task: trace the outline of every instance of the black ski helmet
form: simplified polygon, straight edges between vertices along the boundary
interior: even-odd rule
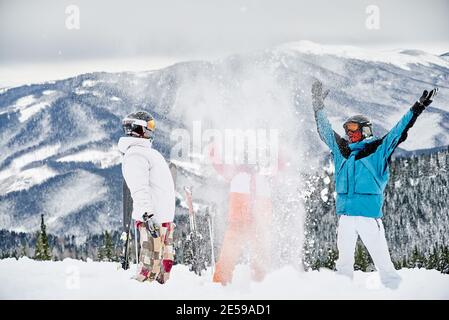
[[[155,122],[153,117],[148,112],[142,111],[138,111],[127,115],[122,121],[122,127],[126,135],[130,136],[143,138],[152,140],[153,138],[155,127]]]
[[[349,123],[358,123],[361,129],[363,139],[373,136],[372,124],[370,120],[366,117],[362,115],[356,115],[349,118],[344,122],[343,127],[346,132],[346,125]]]

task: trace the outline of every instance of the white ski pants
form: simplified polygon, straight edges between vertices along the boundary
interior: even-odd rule
[[[339,219],[337,234],[337,245],[339,253],[339,257],[336,263],[336,268],[338,273],[353,278],[354,265],[355,259],[354,255],[357,238],[359,236],[367,249],[379,273],[382,283],[386,286],[394,289],[398,287],[401,280],[395,269],[390,256],[385,236],[385,231],[381,219],[369,218],[370,217],[341,215]]]

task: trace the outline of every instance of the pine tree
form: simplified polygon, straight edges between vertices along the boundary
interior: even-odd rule
[[[333,249],[329,249],[328,251],[328,255],[325,261],[324,262],[323,267],[333,270],[335,270],[336,265],[336,261],[338,257],[338,255],[337,251]]]
[[[408,265],[412,268],[422,268],[425,264],[425,258],[419,251],[417,247],[417,245],[415,245],[413,250],[412,255],[410,259],[410,264]]]
[[[449,274],[449,247],[447,246],[443,246],[441,245],[440,257],[438,266],[438,270],[442,272],[442,273]]]
[[[432,252],[426,262],[426,269],[438,269],[438,266],[440,258],[439,250],[437,245],[436,244],[433,248]]]
[[[46,233],[46,226],[44,222],[44,216],[45,215],[41,214],[41,226],[40,230],[37,235],[36,247],[34,259],[37,260],[51,260],[51,256],[49,251],[48,237]]]
[[[23,244],[21,250],[20,257],[27,257],[27,249],[25,244]]]
[[[189,266],[193,264],[194,257],[193,250],[192,242],[190,237],[190,233],[189,235],[186,235],[186,240],[184,241],[183,252],[183,264],[185,265],[189,265]]]
[[[117,261],[115,253],[114,246],[112,239],[112,238],[109,232],[105,231],[105,257],[106,257],[108,261]]]
[[[104,248],[102,247],[100,247],[98,251],[97,256],[98,261],[104,261]]]
[[[311,269],[314,270],[318,270],[322,267],[324,267],[324,262],[323,264],[319,258],[318,258],[313,261],[313,262],[310,266]]]
[[[401,264],[403,268],[407,268],[409,265],[409,264],[406,257],[404,256],[403,255],[402,263],[403,264]]]
[[[398,270],[402,269],[402,264],[401,260],[393,260],[393,263],[396,270]]]
[[[367,271],[370,264],[368,255],[365,248],[359,243],[357,243],[355,256],[355,260],[354,269],[356,270],[360,270],[364,272],[366,272]]]
[[[98,255],[98,259],[101,261],[106,261],[110,262],[117,261],[117,257],[115,253],[113,242],[111,236],[106,230],[103,235],[103,245],[99,250]]]

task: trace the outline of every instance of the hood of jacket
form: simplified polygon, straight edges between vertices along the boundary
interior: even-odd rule
[[[348,145],[352,152],[353,151],[357,151],[357,152],[361,150],[368,144],[373,142],[377,140],[378,139],[374,137],[370,137],[357,142],[348,144]]]
[[[124,154],[130,147],[135,146],[139,146],[148,148],[152,148],[152,143],[153,142],[148,139],[133,137],[121,137],[118,142],[118,148],[120,152]]]

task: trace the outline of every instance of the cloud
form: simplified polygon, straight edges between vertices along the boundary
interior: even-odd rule
[[[338,2],[321,0],[310,1],[286,0],[281,2],[273,0],[167,0],[91,1],[87,0],[61,1],[42,0],[30,1],[0,1],[0,61],[44,61],[128,57],[139,55],[159,56],[214,57],[231,53],[258,50],[284,42],[306,39],[324,43],[337,43],[359,45],[393,44],[400,42],[428,43],[435,42],[449,42],[449,20],[445,18],[449,8],[449,3],[444,0],[434,0],[430,2],[390,1],[343,0]],[[80,8],[80,30],[68,30],[65,26],[66,15],[65,8],[72,3]],[[374,3],[380,10],[380,30],[366,30],[365,23],[367,16],[366,7]]]

